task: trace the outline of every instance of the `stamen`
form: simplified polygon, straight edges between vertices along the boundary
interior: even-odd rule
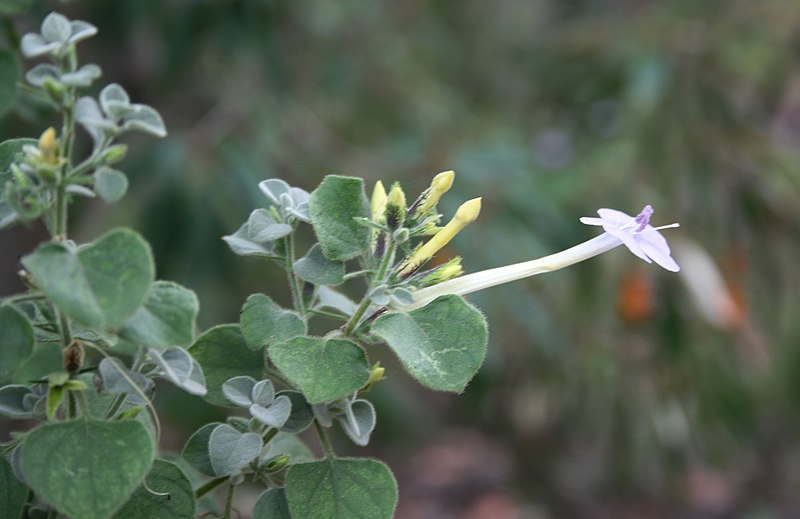
[[[641,213],[639,213],[635,219],[635,223],[639,225],[634,232],[640,232],[646,228],[649,223],[650,218],[654,211],[652,207],[648,204],[643,209]]]
[[[654,228],[654,230],[658,230],[670,228],[676,228],[680,227],[680,224],[678,223],[671,223],[673,224],[664,225],[657,227]]]

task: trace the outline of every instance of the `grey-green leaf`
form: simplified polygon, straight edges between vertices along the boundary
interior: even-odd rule
[[[406,313],[389,313],[377,319],[372,327],[372,332],[386,341],[389,346],[397,355],[408,372],[422,384],[432,389],[443,391],[462,392],[482,364],[486,351],[488,332],[486,322],[482,313],[458,296],[441,296],[422,308]]]
[[[255,386],[256,382],[253,378],[245,376],[236,376],[224,382],[221,388],[224,395],[229,401],[239,406],[248,407],[252,404],[252,393]]]
[[[200,336],[189,349],[189,353],[195,358],[202,368],[205,377],[207,390],[206,400],[216,405],[229,406],[230,404],[223,394],[221,388],[223,383],[236,376],[249,376],[257,380],[262,378],[262,374],[264,367],[264,359],[261,352],[253,350],[248,346],[237,325],[222,325],[210,329]]]
[[[114,203],[121,199],[127,191],[128,187],[128,180],[125,174],[117,170],[104,166],[97,169],[94,174],[94,188],[97,194],[107,203]]]
[[[249,346],[254,349],[259,349],[263,347],[287,341],[295,337],[305,335],[307,331],[307,326],[304,320],[295,312],[284,309],[267,296],[260,294],[254,294],[249,297],[243,307],[240,319],[242,333]]]
[[[344,261],[362,254],[368,247],[370,230],[356,221],[357,218],[364,218],[369,215],[367,198],[364,192],[363,180],[358,178],[332,175],[326,177],[320,185],[311,195],[309,203],[309,213],[314,230],[324,253],[329,259]]]
[[[291,412],[288,419],[281,428],[281,432],[292,433],[300,432],[308,428],[313,420],[314,416],[313,410],[306,400],[302,393],[295,391],[287,390],[276,393],[278,398],[284,395],[288,397],[291,403]]]
[[[358,399],[346,406],[344,415],[337,417],[339,420],[345,432],[352,441],[360,446],[366,446],[369,442],[370,436],[376,425],[376,414],[373,405],[368,401],[362,399]]]
[[[22,517],[22,512],[27,500],[28,490],[26,486],[15,477],[11,465],[1,453],[0,456],[0,517],[15,519]]]
[[[341,339],[325,339],[313,337],[298,337],[290,341],[272,346],[269,351],[269,355],[273,362],[283,374],[303,392],[309,403],[319,403],[333,400],[350,394],[363,386],[369,378],[369,368],[365,352],[361,347],[347,340]]]
[[[132,492],[139,486],[152,464],[154,449],[153,441],[144,425],[136,421],[106,422],[80,419],[74,421],[44,424],[31,431],[22,446],[21,461],[26,480],[37,496],[67,516],[85,519],[106,519],[127,501]]]
[[[164,348],[170,346],[186,346],[192,343],[194,336],[195,322],[199,309],[199,303],[194,292],[178,284],[167,281],[156,281],[151,285],[144,303],[126,323],[120,332],[120,336],[132,342],[156,348]]]
[[[76,251],[61,243],[48,243],[39,247],[34,253],[23,258],[22,263],[32,276],[39,288],[66,314],[80,323],[93,328],[105,329],[119,327],[139,308],[146,296],[154,277],[154,266],[149,246],[141,236],[131,230],[119,229],[110,232],[91,244],[81,247]]]
[[[297,276],[304,280],[317,285],[337,285],[343,282],[345,271],[345,264],[342,262],[328,259],[323,253],[319,244],[315,244],[304,257],[296,261],[294,265],[294,271]]]
[[[287,421],[291,412],[291,401],[288,396],[282,395],[277,398],[267,407],[257,404],[251,405],[249,409],[251,415],[262,423],[271,427],[282,428]]]
[[[208,446],[210,462],[216,476],[235,474],[250,463],[259,453],[263,445],[261,436],[255,433],[242,433],[227,424],[220,424],[210,434]]]
[[[292,519],[289,510],[288,502],[283,488],[273,488],[262,493],[259,497],[253,509],[252,516],[253,519]]]
[[[12,54],[4,50],[0,50],[0,113],[5,112],[14,100],[16,93],[16,85],[20,78],[20,70],[17,62]]]
[[[182,457],[194,468],[204,475],[211,476],[215,475],[214,469],[211,463],[209,452],[209,439],[212,432],[221,424],[216,422],[207,424],[196,431],[188,440],[182,452]]]
[[[0,381],[8,378],[23,364],[33,352],[34,340],[34,334],[32,326],[25,316],[10,305],[0,305],[0,359]]]
[[[112,519],[148,518],[146,519],[191,519],[195,517],[196,501],[194,492],[190,481],[184,472],[176,464],[158,458],[145,478],[146,487],[140,485],[122,508],[118,510]]]
[[[356,517],[375,519],[389,519],[393,516],[398,496],[395,478],[387,466],[377,460],[365,459],[341,458],[292,465],[288,471],[285,483],[285,489],[292,519],[349,519]]]

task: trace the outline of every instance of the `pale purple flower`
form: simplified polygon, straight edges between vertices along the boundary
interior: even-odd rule
[[[676,224],[655,228],[648,223],[654,211],[650,205],[646,205],[641,212],[635,217],[614,209],[602,208],[597,211],[600,218],[590,217],[583,217],[579,220],[586,225],[602,226],[605,232],[621,241],[633,254],[648,262],[655,262],[667,270],[676,272],[681,269],[672,258],[669,246],[659,229],[679,226]]]

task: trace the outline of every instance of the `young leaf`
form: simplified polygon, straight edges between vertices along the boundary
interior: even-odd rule
[[[37,496],[65,515],[89,519],[105,519],[126,502],[131,494],[139,485],[152,464],[154,449],[153,440],[144,425],[136,421],[107,422],[81,419],[74,421],[44,424],[31,431],[22,446],[21,461],[26,480]]]
[[[353,517],[363,517],[373,519],[389,519],[393,516],[397,501],[397,486],[394,476],[386,465],[376,460],[368,459],[339,458],[292,465],[288,471],[285,483],[285,490],[292,519],[349,519]]]
[[[190,481],[184,472],[176,464],[158,458],[145,478],[146,487],[143,485],[139,487],[121,509],[114,515],[113,519],[145,518],[150,519],[193,519],[195,515],[196,504],[195,495]]]
[[[309,427],[314,417],[313,409],[308,403],[302,393],[295,391],[288,390],[277,393],[277,399],[284,395],[289,398],[291,406],[291,413],[286,421],[280,429],[282,432],[291,433],[296,433],[301,432]]]
[[[268,297],[262,294],[254,294],[249,297],[243,307],[240,319],[242,333],[249,346],[254,349],[259,349],[263,347],[287,341],[295,337],[305,335],[307,331],[307,325],[297,313],[282,308]]]
[[[120,332],[120,336],[132,342],[156,348],[165,348],[169,346],[186,346],[191,344],[194,338],[195,320],[199,310],[199,303],[194,292],[173,282],[163,281],[156,281],[151,285],[144,303],[127,322]]]
[[[215,474],[214,469],[211,463],[209,452],[209,439],[211,434],[217,427],[222,424],[214,422],[205,425],[196,431],[188,440],[182,452],[182,456],[190,465],[201,473],[205,475],[213,477]]]
[[[127,402],[132,405],[145,405],[147,402],[142,395],[149,396],[154,384],[151,380],[139,373],[133,372],[125,368],[123,364],[118,359],[108,358],[104,358],[98,366],[98,372],[102,380],[105,391],[110,394],[125,394]],[[136,389],[132,383],[131,382],[135,383]]]
[[[27,500],[28,490],[26,486],[15,477],[11,465],[1,453],[0,455],[0,517],[12,518],[14,519],[22,517],[22,512]]]
[[[372,327],[372,332],[386,341],[389,346],[397,355],[408,372],[422,384],[434,390],[457,392],[462,392],[481,365],[485,356],[488,336],[487,326],[483,314],[458,296],[452,295],[440,297],[422,308],[406,313],[389,313],[377,319]]]
[[[186,391],[195,395],[204,396],[207,392],[205,381],[202,370],[197,362],[185,349],[178,347],[173,347],[160,352],[154,349],[148,350],[148,356],[159,366],[159,376],[165,378]]]
[[[32,354],[34,345],[34,337],[33,328],[26,317],[10,305],[0,305],[0,357],[2,361],[0,365],[0,380],[4,380],[11,376]]]
[[[333,400],[350,394],[363,386],[369,378],[369,368],[365,352],[361,347],[347,340],[341,339],[326,339],[311,337],[298,337],[290,341],[272,346],[269,351],[269,356],[282,373],[302,390],[309,403],[319,403]]]
[[[278,397],[268,406],[263,406],[258,404],[254,404],[250,406],[249,410],[252,416],[264,424],[271,427],[282,428],[287,421],[291,412],[291,401],[288,396],[283,395]]]
[[[252,514],[252,519],[292,519],[289,510],[288,502],[283,488],[272,488],[262,493],[259,497],[253,509]]]
[[[245,341],[238,326],[234,325],[222,325],[210,329],[200,336],[189,349],[189,353],[195,358],[202,368],[206,381],[207,392],[206,400],[216,405],[229,406],[230,404],[223,394],[221,388],[223,383],[236,376],[249,376],[257,380],[262,378],[262,374],[264,367],[264,358],[261,352],[252,350]]]
[[[22,262],[42,291],[66,314],[87,327],[103,329],[116,327],[123,324],[142,304],[153,280],[154,268],[149,246],[141,236],[131,230],[119,229],[106,234],[93,243],[74,250],[61,243],[48,243],[39,247],[34,253],[23,258]]]
[[[229,425],[223,424],[218,426],[210,433],[208,446],[210,462],[216,476],[235,474],[250,463],[259,453],[263,445],[261,436],[255,433],[241,433]]]
[[[356,221],[357,218],[369,217],[369,208],[362,180],[358,178],[329,175],[311,195],[309,203],[309,213],[314,230],[324,253],[329,259],[343,261],[353,258],[364,252],[368,248],[370,230]]]
[[[304,280],[317,285],[337,285],[342,283],[345,273],[345,263],[338,261],[330,260],[323,254],[322,249],[319,244],[315,244],[302,259],[301,258],[294,263],[294,271],[297,276]]]
[[[128,187],[128,180],[125,174],[119,171],[103,165],[94,172],[94,188],[98,195],[107,203],[114,203],[121,199],[127,191]]]
[[[221,388],[224,395],[229,401],[239,406],[248,407],[252,404],[252,395],[256,382],[253,378],[245,376],[238,376],[230,379],[223,383]]]
[[[352,441],[360,446],[366,446],[369,442],[370,436],[376,425],[376,414],[373,405],[368,401],[362,399],[358,399],[347,405],[344,416],[337,416],[345,432]]]

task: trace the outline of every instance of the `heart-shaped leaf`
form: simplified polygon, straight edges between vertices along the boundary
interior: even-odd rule
[[[0,357],[2,361],[0,365],[0,380],[4,380],[11,376],[32,354],[34,345],[34,338],[33,329],[27,318],[13,307],[9,305],[0,305]]]
[[[252,404],[252,395],[256,382],[253,378],[245,376],[238,376],[230,379],[224,382],[221,389],[225,397],[231,402],[239,406],[248,407]]]
[[[376,425],[376,414],[373,405],[368,401],[359,398],[346,406],[344,416],[337,417],[342,425],[343,429],[353,442],[360,446],[366,446],[369,442],[370,436]]]
[[[190,465],[201,473],[208,476],[215,476],[214,468],[211,464],[209,452],[209,441],[211,434],[218,426],[223,424],[214,422],[205,425],[192,434],[188,440],[182,452],[182,456]]]
[[[97,169],[94,174],[94,188],[97,194],[107,203],[113,203],[118,201],[126,194],[128,187],[128,180],[125,174],[117,170],[104,166]]]
[[[152,347],[185,346],[190,345],[194,339],[194,330],[195,322],[199,309],[199,303],[194,292],[178,284],[167,281],[156,281],[151,286],[144,302],[120,331],[120,336],[132,342]]]
[[[358,223],[357,218],[366,218],[370,213],[362,179],[329,174],[311,195],[309,203],[309,213],[314,230],[324,253],[329,259],[343,261],[353,258],[364,252],[368,248],[370,229]]]
[[[292,519],[289,510],[288,502],[283,488],[273,488],[262,493],[259,497],[253,509],[252,515],[253,519]]]
[[[269,351],[270,357],[279,370],[293,383],[302,390],[310,404],[330,401],[347,395],[364,386],[369,377],[369,368],[364,350],[359,346],[347,340],[341,339],[326,339],[311,337],[298,337],[290,341],[272,346]]]
[[[251,415],[264,424],[272,427],[279,428],[283,427],[290,415],[291,411],[291,401],[288,396],[282,395],[275,399],[273,403],[267,407],[257,404],[251,405],[249,409]]]
[[[373,519],[390,519],[393,515],[397,502],[397,486],[393,475],[386,465],[376,460],[364,459],[340,458],[292,465],[288,471],[285,483],[285,490],[292,519],[349,519],[353,517],[361,517]]]
[[[154,449],[153,441],[143,424],[136,421],[109,422],[86,420],[44,424],[31,431],[22,446],[21,463],[27,482],[39,498],[50,504],[63,514],[84,519],[105,519],[126,502],[133,491],[139,486],[152,464]]]
[[[322,249],[319,244],[315,244],[304,257],[296,261],[294,265],[294,271],[297,276],[304,280],[317,285],[337,285],[342,283],[345,275],[345,263],[329,259],[323,254]]]
[[[27,500],[28,490],[26,486],[15,477],[11,465],[1,453],[0,455],[0,517],[11,518],[16,519],[22,517],[22,512]]]
[[[263,445],[262,437],[255,433],[242,433],[226,423],[216,427],[210,434],[208,446],[210,462],[216,476],[235,474],[257,457]]]
[[[199,364],[185,349],[178,347],[173,347],[162,352],[152,349],[148,350],[148,356],[158,365],[159,371],[159,375],[192,394],[203,396],[207,393],[204,376],[201,368]]]
[[[305,322],[297,313],[284,309],[267,296],[262,294],[254,294],[249,297],[243,307],[240,319],[242,333],[249,346],[254,349],[259,349],[263,347],[287,341],[295,337],[305,335],[307,331],[307,326]]]
[[[141,236],[131,230],[119,229],[110,232],[93,243],[74,250],[61,243],[48,243],[38,248],[34,253],[23,258],[22,262],[41,290],[66,314],[80,323],[92,328],[106,329],[120,326],[135,312],[144,301],[154,277],[154,266],[149,246]]]
[[[150,519],[191,519],[195,518],[196,499],[191,483],[185,473],[175,464],[158,458],[145,478],[146,486],[140,486],[122,508],[118,510],[113,519],[145,518]]]
[[[488,333],[485,319],[479,311],[458,296],[441,296],[422,308],[406,313],[389,313],[377,319],[372,327],[372,332],[384,339],[400,359],[407,371],[422,384],[433,389],[442,391],[461,392],[476,373],[483,361],[486,351]]]
[[[237,376],[248,376],[257,380],[262,378],[262,374],[264,367],[264,358],[261,352],[252,350],[245,341],[237,325],[222,325],[210,329],[201,335],[189,349],[189,353],[195,358],[202,368],[206,380],[207,394],[205,399],[216,405],[229,406],[230,404],[222,392],[221,387],[227,380]]]
[[[278,398],[285,395],[289,398],[291,406],[291,412],[287,420],[281,428],[281,432],[292,433],[301,432],[309,427],[314,417],[314,413],[312,407],[301,393],[296,391],[287,390],[276,393]]]

